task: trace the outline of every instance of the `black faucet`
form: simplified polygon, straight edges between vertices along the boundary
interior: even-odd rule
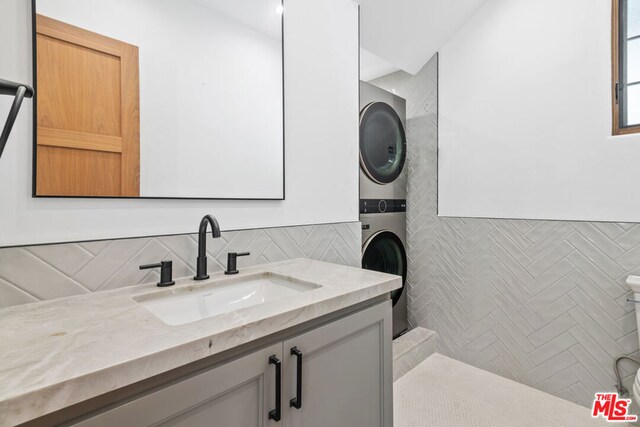
[[[207,273],[206,239],[207,225],[210,224],[213,238],[217,238],[221,237],[219,225],[215,217],[206,214],[201,221],[199,229],[198,246],[197,271],[194,280],[206,280],[210,277]]]

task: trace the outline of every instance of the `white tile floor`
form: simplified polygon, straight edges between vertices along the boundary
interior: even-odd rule
[[[627,424],[610,424],[601,419],[592,419],[588,409],[524,385],[457,361],[435,353],[394,383],[394,427],[578,427],[611,425],[622,426]]]

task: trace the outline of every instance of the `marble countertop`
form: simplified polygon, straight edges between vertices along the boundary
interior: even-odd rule
[[[401,279],[396,276],[311,260],[299,259],[244,269],[237,277],[266,271],[322,286],[290,297],[177,326],[166,325],[132,298],[159,289],[153,284],[143,285],[0,309],[0,427],[9,426],[25,422],[196,361],[387,293],[401,286]],[[178,279],[174,288],[193,286],[193,279]],[[222,273],[216,273],[204,284],[225,278]]]

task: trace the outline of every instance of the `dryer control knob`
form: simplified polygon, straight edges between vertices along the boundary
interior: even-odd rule
[[[378,208],[379,206],[379,210],[381,213],[385,213],[387,209],[387,204],[385,200],[380,200],[379,203]]]

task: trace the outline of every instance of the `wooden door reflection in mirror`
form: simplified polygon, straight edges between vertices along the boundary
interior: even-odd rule
[[[140,110],[138,47],[37,14],[36,23],[38,104],[37,109],[37,166],[36,194],[43,196],[93,196],[136,197],[140,195]]]

